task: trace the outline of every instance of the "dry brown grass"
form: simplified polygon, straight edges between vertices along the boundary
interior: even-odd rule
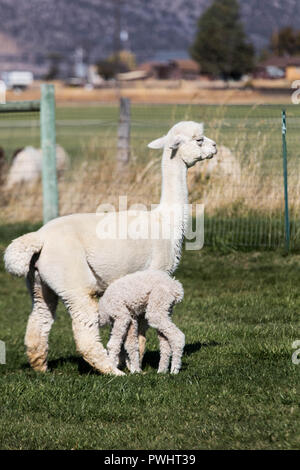
[[[264,93],[257,89],[213,89],[214,83],[208,84],[209,88],[204,88],[201,82],[195,81],[178,81],[174,82],[162,81],[151,81],[123,84],[121,90],[114,88],[108,88],[89,90],[81,88],[65,87],[60,81],[54,82],[56,91],[56,101],[60,104],[84,104],[115,103],[119,101],[120,95],[130,98],[133,103],[171,104],[275,104],[290,103],[290,95],[283,93]],[[36,82],[34,86],[20,94],[13,91],[8,91],[7,96],[7,101],[32,100],[38,100],[40,97],[40,82]],[[270,88],[270,84],[258,82],[257,86]],[[279,84],[283,88],[289,88],[288,83]],[[277,88],[273,81],[271,87]]]
[[[247,112],[243,117],[227,127],[228,123],[224,117],[225,107],[219,106],[210,121],[209,136],[215,140],[218,145],[229,145],[234,159],[240,167],[240,174],[226,174],[216,170],[209,178],[205,177],[205,162],[198,164],[188,172],[188,181],[190,202],[204,204],[206,214],[245,217],[252,215],[272,216],[272,214],[283,214],[284,203],[283,180],[280,132],[276,124],[264,128],[258,119],[249,124]],[[95,212],[100,204],[107,203],[119,207],[119,196],[127,196],[129,208],[132,204],[140,203],[148,207],[159,202],[161,189],[161,180],[160,155],[145,151],[146,141],[138,140],[138,145],[133,147],[130,165],[120,168],[115,159],[116,151],[115,142],[108,133],[104,138],[99,136],[91,137],[79,150],[84,157],[75,159],[73,165],[59,180],[60,215],[81,212]],[[21,185],[6,193],[0,185],[0,220],[6,222],[29,221],[38,221],[42,219],[42,193],[41,182],[31,185]],[[294,145],[290,152],[289,166],[290,208],[292,213],[297,214],[300,209],[300,181],[298,177],[300,167],[297,156],[298,144]]]
[[[159,201],[160,193],[160,159],[152,159],[146,166],[133,159],[127,167],[120,167],[108,152],[98,150],[93,140],[85,151],[87,158],[83,161],[79,161],[59,179],[59,196],[60,214],[64,215],[77,212],[94,212],[101,203],[112,204],[117,208],[119,201],[119,196],[127,195],[129,206],[138,202],[148,206]],[[0,204],[1,221],[8,223],[26,221],[38,221],[42,219],[42,185],[40,181],[33,184],[20,184],[11,191],[0,190]]]
[[[137,158],[133,158],[127,167],[120,167],[107,151],[99,151],[97,139],[93,139],[88,145],[84,152],[86,156],[85,161],[77,161],[72,168],[59,180],[60,210],[61,215],[79,212],[95,212],[99,204],[108,203],[119,208],[119,196],[126,195],[128,199],[128,208],[133,204],[140,203],[148,207],[159,202],[161,186],[161,179],[160,158],[151,159],[147,165]],[[217,172],[209,178],[203,177],[202,162],[189,171],[188,182],[191,202],[205,204],[205,210],[208,215],[221,214],[243,216],[255,213],[269,215],[283,210],[283,195],[282,172],[281,165],[271,169],[264,164],[264,155],[268,140],[266,136],[261,136],[261,145],[257,148],[253,148],[245,160],[245,144],[240,142],[237,134],[232,146],[235,150],[234,156],[240,163],[242,169],[240,179],[233,175],[225,177]],[[42,191],[40,182],[33,185],[21,185],[9,193],[1,192],[1,219],[6,222],[27,221],[38,221],[42,219]],[[290,176],[291,195],[290,200],[290,206],[293,211],[299,211],[300,207],[299,197],[300,189],[300,183],[296,172]]]

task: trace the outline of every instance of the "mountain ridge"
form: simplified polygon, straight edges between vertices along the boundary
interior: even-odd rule
[[[82,46],[87,51],[91,62],[104,58],[114,50],[115,10],[114,3],[110,0],[44,0],[18,0],[16,7],[10,0],[0,0],[1,23],[0,33],[15,41],[22,53],[22,57],[30,63],[42,63],[49,53],[59,52],[68,57],[73,53],[75,48]],[[124,44],[136,54],[140,62],[150,60],[160,50],[187,50],[194,38],[198,17],[210,5],[211,0],[148,0],[131,0],[130,2],[123,0],[121,10],[121,28],[129,32],[129,42]],[[248,37],[258,49],[266,47],[273,31],[281,27],[289,25],[297,27],[297,20],[300,16],[300,0],[286,0],[282,3],[278,0],[240,0],[241,15]]]

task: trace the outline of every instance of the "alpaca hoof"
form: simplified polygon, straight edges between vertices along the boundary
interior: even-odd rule
[[[36,351],[32,352],[30,350],[27,354],[29,361],[30,365],[32,369],[38,372],[46,372],[48,368],[47,367],[47,360],[45,356],[45,354],[36,353]]]
[[[118,369],[115,370],[111,373],[116,376],[126,376],[126,374],[122,371]]]
[[[165,374],[169,371],[166,369],[158,369],[157,373],[160,374]]]
[[[40,366],[38,365],[31,365],[32,369],[37,372],[41,372],[43,373],[47,372],[48,368],[46,364]]]

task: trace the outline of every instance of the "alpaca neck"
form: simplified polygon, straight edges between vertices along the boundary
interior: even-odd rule
[[[167,271],[170,273],[174,272],[180,261],[183,240],[187,225],[188,215],[188,201],[187,178],[187,169],[185,164],[181,159],[171,160],[171,150],[164,150],[162,165],[162,190],[160,204],[158,208],[162,215],[162,219],[166,228],[170,227],[172,246],[167,267]]]
[[[162,165],[162,187],[160,205],[163,206],[179,205],[183,206],[188,203],[187,176],[187,169],[185,163],[181,159],[175,160],[171,159],[171,149],[165,149],[163,154]]]

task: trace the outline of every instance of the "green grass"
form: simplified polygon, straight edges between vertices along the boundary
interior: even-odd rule
[[[29,368],[24,352],[23,339],[28,315],[31,305],[23,280],[15,279],[5,273],[2,262],[0,268],[0,339],[7,343],[7,365],[0,365],[0,449],[295,449],[300,447],[299,377],[300,367],[292,364],[292,342],[300,338],[299,320],[300,302],[299,283],[300,257],[296,255],[285,257],[275,252],[233,252],[225,254],[207,248],[199,252],[186,252],[177,275],[185,287],[185,300],[175,309],[174,320],[187,336],[182,372],[177,376],[157,376],[156,369],[159,357],[155,332],[149,331],[144,367],[145,375],[128,375],[124,377],[101,376],[93,371],[76,353],[68,315],[61,304],[51,335],[49,359],[50,371],[45,374],[37,374]],[[0,234],[0,255],[10,239],[36,227],[23,225],[1,227]],[[103,335],[106,341],[108,332]]]
[[[264,156],[265,160],[277,161],[281,162],[281,113],[282,107],[278,105],[255,106],[243,105],[218,106],[212,105],[133,105],[131,113],[132,123],[131,129],[132,145],[139,158],[143,158],[146,148],[146,144],[151,140],[168,131],[171,126],[180,120],[193,120],[205,123],[206,134],[210,137],[216,139],[219,144],[237,148],[237,144],[243,152],[245,160],[257,146],[264,135],[269,143],[264,143],[265,149]],[[106,149],[114,146],[117,133],[118,109],[117,105],[98,105],[96,106],[59,106],[56,113],[57,121],[57,140],[70,154],[74,158],[81,158],[84,149],[91,139],[99,138],[98,146]],[[40,137],[39,128],[39,113],[11,113],[9,114],[0,114],[0,137],[1,145],[5,150],[8,159],[15,149],[27,145],[39,146]],[[286,106],[287,112],[288,133],[287,137],[291,157],[296,164],[299,156],[298,134],[299,128],[300,108],[294,105]]]

